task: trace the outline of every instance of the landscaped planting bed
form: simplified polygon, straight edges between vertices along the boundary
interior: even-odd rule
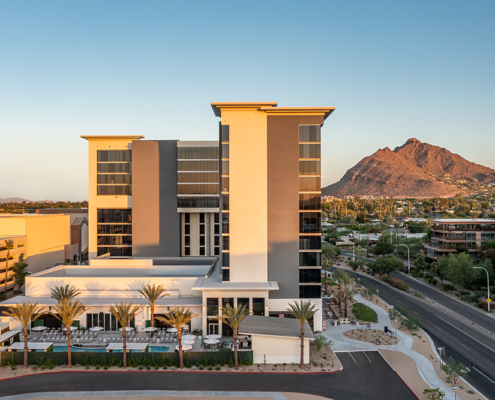
[[[352,305],[352,311],[356,319],[363,321],[375,323],[378,322],[378,318],[376,312],[369,307],[361,303],[356,303]]]

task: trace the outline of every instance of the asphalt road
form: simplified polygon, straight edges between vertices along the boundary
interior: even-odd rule
[[[377,351],[369,352],[353,352],[352,356],[348,353],[339,353],[339,357],[344,367],[343,371],[335,373],[319,374],[231,373],[190,373],[162,372],[74,372],[33,375],[2,381],[0,396],[7,396],[37,392],[72,391],[146,390],[243,391],[298,392],[328,397],[338,400],[376,400],[391,399],[412,400],[417,399],[414,395],[388,365]]]
[[[468,366],[471,370],[466,379],[489,399],[495,399],[495,339],[481,332],[470,324],[465,322],[438,308],[393,288],[389,285],[370,278],[365,274],[355,273],[357,278],[364,280],[364,286],[369,287],[373,286],[379,289],[379,296],[390,305],[401,305],[419,317],[423,324],[423,328],[433,340],[437,348],[444,347],[444,360],[451,356]]]

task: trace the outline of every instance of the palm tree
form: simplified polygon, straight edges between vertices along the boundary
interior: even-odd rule
[[[164,292],[167,290],[164,288],[163,284],[156,286],[154,283],[153,285],[149,284],[142,285],[142,289],[137,291],[141,294],[149,301],[151,310],[151,327],[154,327],[154,309],[156,301],[165,296],[169,296],[169,294]]]
[[[236,307],[232,308],[228,303],[225,307],[222,308],[222,315],[218,317],[224,323],[231,327],[233,331],[234,352],[235,370],[239,370],[238,363],[238,351],[237,336],[240,325],[244,318],[248,315],[248,311],[246,306]]]
[[[321,262],[322,264],[322,268],[324,269],[325,275],[324,279],[325,285],[325,295],[329,294],[328,293],[327,286],[327,274],[329,269],[334,263],[333,259],[329,256],[328,255],[324,255],[322,258]]]
[[[346,317],[348,316],[347,309],[347,304],[348,292],[354,280],[350,275],[344,272],[342,282],[343,289],[344,295],[344,317],[348,318]]]
[[[123,347],[123,367],[127,369],[127,365],[126,350],[127,350],[126,341],[127,333],[126,329],[128,325],[137,313],[140,307],[138,306],[132,306],[132,302],[128,304],[121,302],[122,303],[110,306],[109,311],[117,320],[122,327]]]
[[[39,307],[37,302],[33,304],[29,302],[20,304],[18,302],[16,305],[10,308],[6,311],[6,315],[14,319],[20,323],[23,327],[24,335],[24,369],[28,368],[28,326],[34,321],[40,317],[45,311],[43,307]]]
[[[172,326],[176,328],[178,332],[178,341],[180,362],[180,366],[181,370],[184,367],[183,362],[182,339],[182,334],[181,330],[183,325],[189,324],[195,316],[192,311],[184,306],[180,307],[175,306],[172,310],[167,313],[164,317],[158,315],[157,320],[158,320]]]
[[[373,226],[371,224],[367,223],[365,225],[365,229],[367,232],[367,246],[366,250],[367,254],[367,258],[369,255],[369,238],[370,232],[373,228]]]
[[[67,368],[72,368],[71,353],[71,327],[74,321],[76,321],[84,312],[88,310],[79,300],[74,301],[64,301],[52,307],[52,311],[49,313],[51,314],[62,322],[62,324],[66,326],[67,343],[68,353],[68,361]]]
[[[67,284],[64,286],[55,286],[55,288],[51,289],[51,294],[50,298],[56,299],[59,305],[64,302],[71,301],[77,296],[80,294],[80,291],[72,285]]]
[[[342,291],[342,287],[345,271],[341,270],[342,269],[338,269],[334,272],[333,273],[333,277],[338,286],[338,292],[339,310],[343,309],[342,308],[341,295]]]
[[[6,258],[5,278],[5,285],[4,287],[5,299],[7,299],[7,290],[8,270],[8,262],[10,255],[10,249],[11,251],[14,247],[14,241],[10,239],[9,240],[5,240],[5,247],[7,251]]]
[[[298,304],[295,300],[293,304],[289,304],[290,309],[286,309],[297,319],[301,326],[301,334],[300,332],[301,340],[301,344],[300,368],[304,367],[303,366],[304,360],[304,343],[305,329],[305,325],[308,319],[315,314],[318,310],[315,309],[315,305],[310,303],[311,301],[304,302],[301,299]]]

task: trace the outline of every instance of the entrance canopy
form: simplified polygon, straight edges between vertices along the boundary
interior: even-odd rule
[[[13,331],[8,331],[0,335],[0,343],[2,343],[10,339],[21,332],[20,330],[11,330]]]
[[[53,346],[53,342],[28,342],[28,350],[35,351],[44,351],[46,352],[49,348]],[[8,348],[8,351],[15,351],[24,350],[24,342],[17,342]]]
[[[145,352],[146,348],[148,347],[148,343],[127,343],[126,348],[127,351],[136,351]],[[106,352],[113,351],[123,351],[123,343],[110,343],[106,348]]]

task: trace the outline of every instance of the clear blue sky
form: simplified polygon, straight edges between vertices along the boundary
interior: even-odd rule
[[[280,106],[334,106],[338,108],[323,127],[323,185],[333,183],[362,158],[383,147],[395,148],[411,137],[446,148],[472,161],[495,168],[495,2],[491,0],[463,1],[214,1],[16,1],[0,0],[0,198],[16,196],[32,199],[87,200],[87,142],[78,137],[83,134],[143,134],[149,139],[217,140],[218,122],[208,104],[212,101],[278,101]]]

